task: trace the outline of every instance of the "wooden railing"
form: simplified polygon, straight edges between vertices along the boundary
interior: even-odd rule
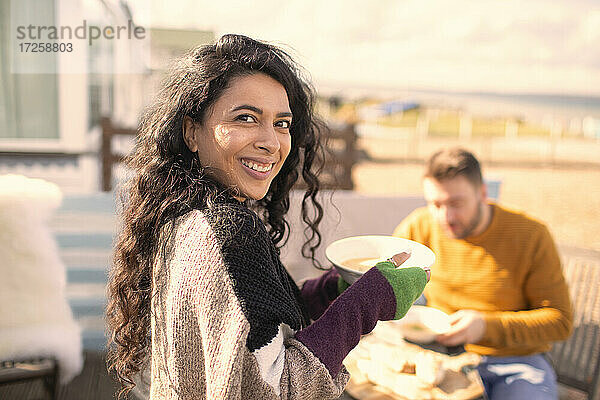
[[[126,136],[135,137],[137,130],[135,129],[119,127],[115,126],[109,118],[104,117],[101,121],[102,134],[101,139],[101,185],[102,191],[109,192],[112,188],[113,165],[123,162],[124,155],[113,153],[113,137],[118,136]]]
[[[320,176],[323,189],[337,189],[352,190],[354,186],[352,175],[352,169],[358,160],[358,153],[356,149],[357,136],[354,125],[331,125],[324,132],[324,141],[326,146],[324,168]],[[125,155],[115,153],[113,146],[113,138],[117,136],[126,136],[135,137],[137,130],[115,126],[109,118],[103,118],[101,122],[102,131],[101,150],[101,183],[102,191],[112,191],[113,167],[123,161]],[[304,182],[300,179],[297,187],[302,187]]]
[[[356,148],[357,136],[355,126],[350,124],[330,126],[326,136],[325,146],[327,152],[324,171],[320,176],[323,189],[339,189],[350,190],[354,189],[354,183],[352,177],[352,169],[358,160],[358,152]]]
[[[357,136],[355,126],[351,124],[340,124],[332,123],[323,130],[322,136],[322,140],[324,148],[324,162],[320,159],[316,162],[322,162],[323,168],[319,175],[320,189],[331,189],[354,190],[354,182],[352,176],[352,170],[354,166],[358,161]],[[295,186],[296,189],[302,189],[306,187],[305,183],[301,177]]]

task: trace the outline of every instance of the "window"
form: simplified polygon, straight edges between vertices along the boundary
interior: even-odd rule
[[[0,131],[0,139],[35,139],[39,138],[50,139],[59,139],[58,122],[58,87],[57,74],[13,73],[13,69],[20,70],[19,65],[11,65],[16,50],[15,32],[11,32],[15,27],[17,21],[28,21],[29,24],[54,25],[55,17],[54,1],[19,0],[21,1],[0,0]],[[27,58],[27,62],[50,63],[57,63],[56,55],[52,53],[46,53],[44,57],[37,57]]]

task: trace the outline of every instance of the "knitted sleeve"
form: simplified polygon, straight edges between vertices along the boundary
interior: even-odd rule
[[[562,272],[560,259],[553,240],[547,228],[541,224],[531,239],[534,244],[530,261],[522,260],[522,267],[530,266],[523,289],[530,309],[521,311],[503,311],[489,312],[484,314],[487,326],[485,336],[478,344],[497,347],[512,347],[537,345],[554,341],[565,340],[570,334],[572,327],[572,312],[568,289]]]
[[[344,371],[333,380],[324,365],[301,343],[293,339],[294,332],[304,326],[307,318],[301,304],[299,291],[279,261],[278,254],[259,218],[251,211],[240,205],[219,206],[213,211],[192,211],[177,230],[173,248],[169,252],[167,289],[165,295],[158,297],[165,299],[165,315],[156,314],[156,322],[166,322],[162,340],[155,334],[158,329],[153,329],[153,398],[198,399],[334,399],[341,395],[349,374]],[[163,373],[155,373],[160,359],[167,359]]]

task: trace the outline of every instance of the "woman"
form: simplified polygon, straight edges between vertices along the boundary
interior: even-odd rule
[[[151,366],[151,399],[330,399],[339,397],[349,377],[341,362],[363,334],[370,332],[377,321],[401,317],[422,291],[429,275],[420,268],[395,269],[409,255],[402,253],[376,266],[348,289],[333,270],[298,288],[278,259],[289,226],[284,218],[289,206],[289,192],[301,173],[308,187],[303,200],[303,215],[312,235],[305,245],[312,259],[320,240],[318,224],[323,212],[315,197],[319,187],[312,165],[319,147],[318,126],[312,108],[314,95],[309,85],[299,77],[298,68],[284,51],[240,35],[225,35],[214,45],[198,47],[182,58],[172,69],[154,105],[147,112],[141,126],[138,145],[129,163],[135,174],[125,192],[125,206],[110,279],[107,316],[111,332],[110,363],[127,390],[134,385],[133,379],[148,361]]]

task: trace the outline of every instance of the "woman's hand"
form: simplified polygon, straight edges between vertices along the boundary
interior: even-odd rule
[[[397,267],[404,263],[410,256],[411,254],[408,252],[402,252],[396,254],[388,259],[388,261],[390,261],[394,263]]]
[[[409,252],[402,252],[396,254],[388,259],[388,261],[390,261],[394,263],[397,267],[400,266],[410,257],[411,253]],[[429,282],[431,274],[430,269],[429,267],[422,267],[423,270],[425,270],[427,278],[427,282]]]

